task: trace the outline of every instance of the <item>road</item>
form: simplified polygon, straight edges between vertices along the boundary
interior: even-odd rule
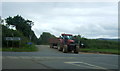
[[[58,49],[49,48],[49,46],[47,45],[36,45],[39,49],[39,51],[37,52],[3,52],[2,55],[3,55],[2,60],[3,63],[2,66],[3,69],[102,69],[107,70],[114,69],[118,69],[118,55],[106,54],[90,54],[82,53],[80,52],[79,54],[69,53],[63,53],[57,50]]]

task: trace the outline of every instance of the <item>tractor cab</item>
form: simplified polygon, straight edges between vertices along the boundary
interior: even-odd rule
[[[73,36],[69,34],[62,34],[62,38],[65,39],[72,39]]]
[[[62,34],[61,38],[64,40],[64,44],[70,45],[68,44],[73,43],[74,43],[73,36],[70,34]]]

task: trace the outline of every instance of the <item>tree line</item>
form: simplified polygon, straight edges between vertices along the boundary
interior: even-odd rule
[[[48,32],[44,32],[39,36],[41,37],[37,38],[33,30],[31,29],[34,24],[34,22],[30,20],[27,19],[27,20],[22,17],[23,16],[18,15],[11,17],[10,15],[9,17],[4,19],[0,19],[1,24],[0,25],[1,27],[2,25],[2,45],[3,47],[7,47],[7,46],[7,42],[9,42],[9,45],[8,46],[11,47],[12,47],[13,42],[15,47],[16,46],[19,47],[17,46],[19,41],[15,41],[11,42],[13,41],[6,41],[5,38],[8,37],[20,37],[21,39],[21,43],[20,41],[21,47],[26,46],[27,43],[30,42],[34,43],[35,44],[48,44],[48,41],[47,40],[52,37],[56,37]],[[14,28],[16,29],[10,29],[10,27]],[[4,24],[5,21],[6,24]]]

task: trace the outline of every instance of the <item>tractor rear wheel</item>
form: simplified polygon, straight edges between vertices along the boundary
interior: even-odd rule
[[[68,48],[67,45],[64,45],[63,49],[63,53],[67,53],[68,52]]]

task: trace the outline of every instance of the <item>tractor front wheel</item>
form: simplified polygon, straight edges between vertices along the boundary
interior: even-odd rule
[[[79,46],[75,46],[77,47],[75,48],[74,53],[78,54],[79,52]]]

